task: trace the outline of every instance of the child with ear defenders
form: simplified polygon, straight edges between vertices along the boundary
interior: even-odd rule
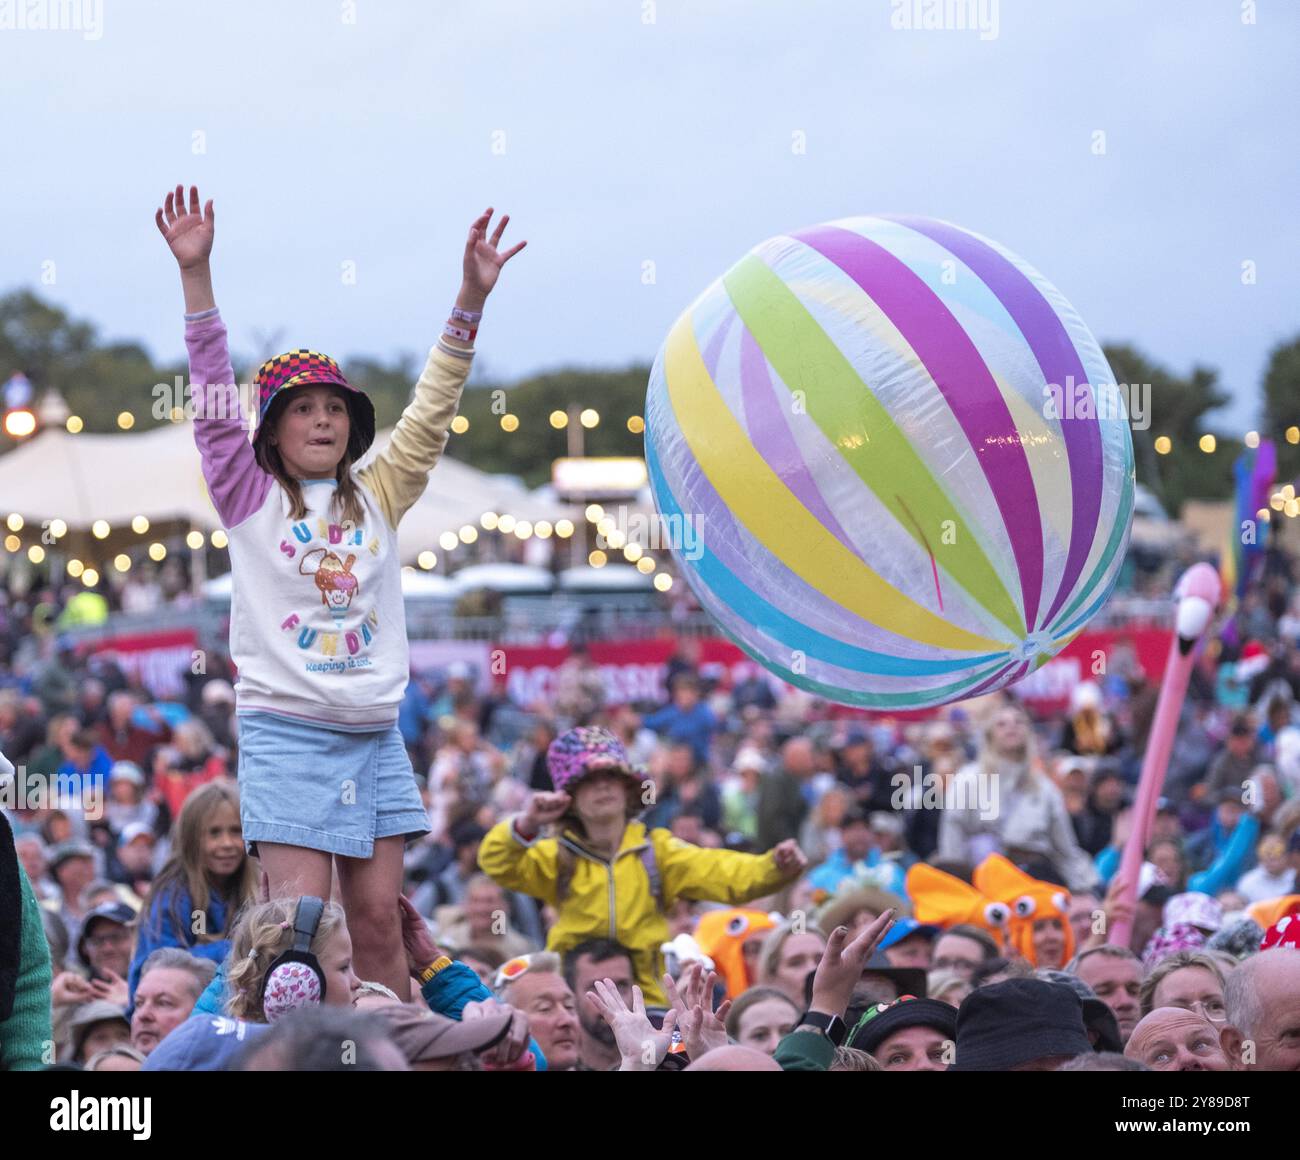
[[[351,1006],[363,989],[352,964],[352,946],[343,910],[336,904],[315,899],[279,899],[252,904],[241,914],[233,935],[230,956],[197,1004],[194,1013],[222,1013],[251,1022],[270,1023],[298,1007],[321,1004]],[[410,975],[419,983],[423,1000],[434,1013],[460,1021],[471,1005],[496,1005],[493,996],[466,964],[451,959],[434,942],[422,917],[405,896],[398,895],[404,952]],[[522,1070],[547,1068],[541,1048],[527,1036],[527,1020],[517,1015],[509,1043],[502,1046],[503,1066]],[[304,903],[316,904],[321,912],[307,947],[320,971],[305,962],[278,962],[294,946],[299,926],[309,931],[311,910],[304,909]]]
[[[677,839],[667,829],[649,829],[634,817],[643,809],[643,781],[617,737],[601,727],[578,727],[557,738],[548,749],[548,769],[557,793],[535,793],[525,814],[498,823],[483,840],[479,852],[479,866],[504,887],[532,895],[554,906],[560,915],[548,934],[547,949],[561,953],[593,936],[613,939],[631,950],[637,981],[648,1005],[664,1005],[662,944],[670,937],[666,912],[680,899],[721,901],[737,906],[775,892],[802,874],[808,863],[795,841],[783,842],[762,856],[702,848]],[[556,823],[556,836],[541,837],[542,827]]]
[[[304,899],[279,899],[255,905],[243,913],[235,930],[225,974],[231,994],[229,1009],[234,1018],[269,1024],[297,1007],[320,1004],[351,1007],[361,984],[353,968],[352,944],[343,910],[335,903],[311,899],[321,910],[309,943],[309,953],[315,957],[319,973],[306,963],[294,962],[275,966],[279,957],[293,948]]]
[[[483,307],[504,266],[526,243],[498,252],[507,216],[488,237],[491,208],[474,221],[465,244],[461,292],[387,447],[366,467],[357,466],[375,437],[374,405],[327,354],[298,348],[267,360],[256,374],[258,425],[251,445],[234,380],[225,326],[215,302],[209,262],[214,236],[213,201],[201,209],[197,187],[175,187],[154,218],[179,266],[184,294],[196,441],[209,494],[228,533],[233,576],[230,652],[240,674],[236,688],[243,837],[269,876],[272,895],[330,896],[333,861],[362,973],[406,999],[410,991],[396,901],[402,881],[404,842],[431,828],[396,721],[410,672],[396,528],[426,487],[428,474],[440,459],[470,366]]]

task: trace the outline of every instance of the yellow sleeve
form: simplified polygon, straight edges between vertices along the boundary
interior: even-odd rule
[[[739,905],[775,892],[785,885],[786,879],[777,868],[772,854],[752,855],[723,850],[701,848],[676,838],[666,829],[655,829],[650,835],[664,884],[665,901],[669,906],[679,898],[722,902]]]
[[[524,893],[548,903],[555,904],[557,872],[557,841],[552,838],[539,838],[527,843],[514,831],[514,818],[508,818],[493,826],[480,844],[478,862],[480,869],[504,888]]]
[[[429,473],[441,458],[472,360],[448,355],[435,346],[431,349],[425,369],[416,385],[413,398],[398,421],[388,445],[371,463],[356,473],[376,498],[391,527],[396,528],[402,517],[423,493],[427,485]]]

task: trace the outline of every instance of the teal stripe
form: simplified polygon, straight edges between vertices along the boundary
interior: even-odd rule
[[[889,709],[903,709],[922,708],[960,699],[986,679],[1006,667],[1007,663],[1004,659],[954,684],[938,688],[894,694],[862,692],[824,683],[794,672],[774,663],[737,636],[724,624],[716,622],[721,631],[738,647],[762,666],[791,684],[824,697],[834,702],[868,708]]]
[[[769,603],[737,579],[712,551],[705,548],[699,560],[689,562],[705,586],[727,607],[784,646],[804,653],[821,662],[863,673],[897,677],[916,677],[968,672],[971,666],[993,661],[1006,664],[1010,656],[1000,653],[977,655],[957,660],[925,660],[884,654],[851,645],[812,629]],[[646,460],[656,504],[667,519],[683,513],[663,474],[656,452],[654,438],[647,438],[645,444]]]
[[[1110,565],[1129,527],[1135,495],[1133,476],[1132,472],[1126,472],[1124,493],[1121,502],[1124,518],[1115,520],[1104,552],[1087,583],[1071,603],[1057,618],[1058,625],[1073,614],[1084,600],[1093,592],[1094,586]],[[1112,590],[1107,589],[1093,604],[1083,616],[1064,628],[1051,629],[1052,636],[1057,638],[1068,635],[1078,627],[1087,623],[1110,595]]]

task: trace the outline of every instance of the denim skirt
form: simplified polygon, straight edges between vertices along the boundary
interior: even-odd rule
[[[263,712],[251,711],[238,713],[238,776],[243,836],[249,855],[256,855],[257,841],[273,842],[358,858],[371,858],[375,839],[399,835],[412,839],[431,829],[405,745],[397,726],[373,732],[346,732]]]

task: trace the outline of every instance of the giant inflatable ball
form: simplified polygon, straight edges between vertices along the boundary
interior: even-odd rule
[[[764,241],[739,260],[679,317],[654,361],[646,407],[646,456],[661,528],[672,537],[677,568],[723,631],[770,671],[799,687],[838,702],[881,710],[919,709],[988,692],[1020,680],[1065,647],[1107,600],[1123,562],[1133,511],[1135,466],[1125,401],[1094,336],[1059,291],[1024,260],[987,238],[942,221],[903,216],[842,219]]]

